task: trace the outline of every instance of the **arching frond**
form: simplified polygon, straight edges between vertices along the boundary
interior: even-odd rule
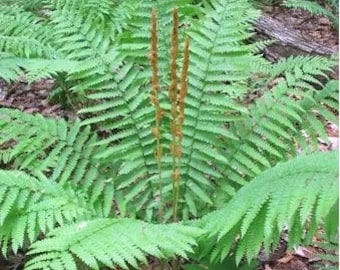
[[[284,6],[291,8],[298,8],[306,10],[315,15],[319,15],[327,17],[333,22],[334,26],[338,28],[339,26],[339,21],[338,16],[335,15],[330,11],[326,8],[322,6],[315,1],[302,0],[298,1],[290,0],[285,0],[283,3]],[[339,4],[332,4],[336,7]]]
[[[45,179],[36,179],[20,171],[10,171],[0,170],[0,245],[3,254],[6,255],[9,247],[15,252],[28,241],[31,242],[35,241],[40,233],[45,233],[54,229],[57,224],[61,226],[65,224],[91,215],[92,210],[85,194],[68,186],[63,186]]]
[[[47,239],[39,241],[33,244],[30,253],[36,256],[25,265],[25,270],[44,269],[62,269],[73,270],[77,269],[75,260],[76,258],[92,269],[100,269],[100,265],[104,265],[111,268],[120,267],[124,269],[137,268],[140,262],[147,263],[147,255],[162,258],[170,258],[176,255],[186,257],[187,252],[192,252],[192,247],[196,245],[195,238],[201,234],[201,230],[193,227],[188,227],[178,224],[156,225],[146,223],[141,221],[126,219],[117,220],[111,219],[96,219],[89,221],[85,221],[58,229],[50,233]]]
[[[0,11],[0,51],[14,54],[15,56],[26,57],[24,58],[41,57],[52,58],[58,56],[57,52],[50,42],[53,38],[49,30],[49,28],[42,19],[30,12],[24,12],[22,9],[14,7],[8,7]]]
[[[222,260],[229,254],[229,250],[235,240],[237,244],[235,256],[238,264],[244,255],[249,259],[256,257],[263,244],[267,253],[272,245],[277,240],[282,230],[287,226],[289,233],[289,243],[291,247],[300,242],[300,238],[306,237],[304,230],[306,227],[310,238],[317,229],[317,225],[327,220],[328,213],[338,201],[338,152],[327,152],[303,156],[299,156],[285,163],[280,163],[275,167],[266,171],[259,175],[255,179],[240,190],[224,208],[208,215],[202,219],[203,227],[215,241],[215,248],[212,254],[212,260]]]
[[[321,137],[328,142],[324,129],[327,121],[338,122],[337,118],[331,111],[337,111],[338,97],[338,84],[332,80],[325,86],[314,77],[324,73],[333,65],[333,61],[317,57],[307,57],[298,59],[292,58],[274,65],[271,74],[289,74],[286,79],[282,78],[273,88],[249,106],[249,114],[240,121],[230,124],[230,132],[239,139],[236,144],[227,140],[225,154],[229,159],[222,169],[223,175],[231,181],[233,188],[245,184],[245,180],[250,180],[262,171],[271,167],[283,159],[287,159],[296,155],[300,147],[304,149],[317,147],[317,138]],[[226,185],[221,179],[220,184],[223,190]],[[314,89],[317,81],[317,86],[322,88],[318,90]],[[312,141],[314,145],[308,146],[308,141]],[[231,195],[234,190],[230,190]]]
[[[65,59],[44,59],[38,58],[28,59],[16,57],[9,55],[0,56],[0,78],[1,78],[8,82],[16,80],[20,78],[25,78],[29,83],[41,79],[52,77],[59,73],[66,72],[70,72],[74,70],[78,62]]]
[[[81,128],[81,123],[78,119],[70,125],[64,120],[57,120],[43,117],[42,115],[32,115],[9,109],[0,109],[0,145],[3,145],[0,151],[0,155],[2,162],[10,164],[12,167],[23,170],[39,178],[47,178],[51,181],[55,181],[63,184],[68,183],[75,187],[80,185],[79,189],[88,194],[90,202],[94,204],[99,215],[107,216],[110,212],[114,187],[112,182],[115,175],[114,170],[109,171],[106,164],[99,164],[92,158],[102,150],[94,145],[97,142],[96,135],[91,132],[89,127]]]
[[[207,179],[219,178],[220,173],[212,168],[228,163],[228,157],[223,154],[218,146],[226,140],[237,143],[237,138],[229,131],[226,123],[234,121],[247,113],[247,109],[237,103],[237,99],[246,92],[246,88],[238,82],[249,77],[251,69],[248,63],[255,61],[256,57],[252,55],[250,47],[243,42],[252,34],[248,31],[250,21],[256,17],[257,13],[247,1],[212,1],[211,6],[212,10],[196,25],[191,28],[188,33],[191,40],[190,45],[190,57],[188,81],[189,85],[188,94],[186,98],[185,118],[183,130],[183,154],[184,180],[183,193],[188,205],[198,205],[202,202],[211,204],[211,194],[215,183]],[[191,206],[188,211],[195,215],[196,210]]]

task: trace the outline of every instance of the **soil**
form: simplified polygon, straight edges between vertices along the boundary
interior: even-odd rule
[[[306,11],[301,9],[290,9],[280,6],[269,6],[264,9],[264,13],[277,20],[283,23],[288,25],[300,33],[304,37],[309,40],[317,41],[319,43],[327,46],[337,51],[339,50],[338,34],[332,25],[332,22],[327,18],[313,15]]]
[[[46,116],[58,118],[70,119],[74,119],[77,113],[70,109],[64,107],[60,104],[55,104],[50,102],[49,96],[51,93],[54,86],[53,80],[48,79],[44,80],[30,84],[23,81],[15,82],[10,84],[0,81],[0,107],[16,108],[22,111],[29,113],[40,113]]]

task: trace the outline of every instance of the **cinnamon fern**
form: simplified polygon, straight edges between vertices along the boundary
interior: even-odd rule
[[[197,228],[176,224],[167,224],[159,225],[149,224],[141,221],[126,219],[93,219],[62,227],[49,233],[46,239],[37,242],[32,245],[32,249],[29,253],[36,256],[26,264],[25,270],[42,269],[79,269],[77,265],[77,259],[91,269],[100,269],[100,266],[114,267],[118,266],[124,269],[138,268],[140,262],[147,263],[147,255],[151,255],[160,258],[165,258],[177,255],[187,258],[186,254],[193,251],[192,246],[196,245],[195,238],[201,234],[201,230]]]
[[[213,237],[213,251],[210,255],[213,261],[222,260],[231,253],[232,246],[236,245],[235,257],[237,265],[244,256],[249,260],[257,256],[262,246],[268,255],[273,243],[275,247],[280,239],[280,234],[284,229],[288,229],[288,243],[291,248],[305,238],[307,243],[311,242],[314,235],[318,229],[318,224],[324,224],[329,236],[337,233],[337,226],[327,226],[334,223],[334,213],[337,212],[338,202],[338,152],[319,153],[307,156],[303,155],[284,163],[280,163],[276,166],[263,172],[253,179],[251,183],[240,189],[239,191],[225,207],[204,217],[200,222],[203,227],[208,233],[208,239]]]
[[[98,1],[90,0],[52,0],[16,1],[1,2],[0,21],[0,77],[10,82],[20,77],[30,81],[49,76],[66,86],[62,90],[82,99],[76,119],[52,119],[39,114],[30,114],[13,109],[0,108],[0,246],[4,255],[21,250],[27,252],[28,259],[24,269],[132,269],[156,260],[166,269],[171,258],[173,270],[188,259],[210,269],[231,259],[239,263],[256,257],[262,247],[268,253],[274,248],[283,230],[288,230],[290,247],[303,240],[309,242],[320,225],[330,236],[337,233],[338,222],[332,218],[337,202],[337,152],[317,153],[318,140],[328,141],[325,124],[338,122],[338,83],[327,76],[335,64],[334,57],[305,56],[288,58],[273,64],[263,59],[259,52],[268,42],[249,43],[252,33],[251,23],[260,15],[249,0],[207,0],[200,4],[189,0]],[[255,76],[263,78],[263,94],[252,102],[248,100]]]

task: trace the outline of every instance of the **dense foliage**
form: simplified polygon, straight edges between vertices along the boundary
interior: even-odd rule
[[[323,83],[335,62],[333,58],[305,56],[286,59],[274,64],[265,61],[259,53],[267,42],[250,43],[251,23],[259,14],[248,0],[210,0],[201,5],[188,0],[151,1],[40,0],[30,1],[5,1],[0,6],[0,76],[9,82],[23,76],[29,81],[52,76],[63,90],[78,100],[79,119],[69,121],[24,113],[13,109],[0,109],[0,211],[0,246],[4,255],[21,248],[28,249],[29,260],[24,269],[99,269],[106,267],[137,268],[152,257],[160,259],[164,266],[173,257],[172,268],[177,270],[187,257],[192,263],[219,264],[232,256],[239,265],[244,257],[250,262],[263,247],[268,253],[275,247],[282,231],[289,228],[289,245],[310,241],[319,226],[323,226],[329,238],[337,234],[338,223],[332,216],[338,209],[338,153],[315,153],[319,136],[327,142],[324,125],[329,121],[337,124],[338,96],[338,83],[333,80]],[[262,76],[264,94],[249,105],[247,100],[255,76]],[[190,269],[201,269],[192,265]]]

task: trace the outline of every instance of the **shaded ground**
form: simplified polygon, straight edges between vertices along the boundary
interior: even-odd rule
[[[54,104],[49,100],[49,96],[51,92],[54,85],[53,80],[44,80],[31,84],[31,85],[24,82],[16,82],[12,84],[8,84],[0,80],[0,107],[16,108],[29,113],[40,113],[44,115],[59,118],[72,119],[76,117],[76,113],[69,109],[64,108],[59,104]]]
[[[338,264],[333,261],[322,260],[319,256],[326,255],[333,255],[337,256],[339,255],[337,250],[329,250],[319,247],[318,242],[315,242],[315,245],[305,246],[298,246],[292,251],[287,251],[287,243],[282,240],[280,245],[275,252],[271,255],[269,259],[262,262],[262,266],[258,270],[311,270],[326,269],[329,267],[338,267]],[[261,262],[261,253],[258,258]]]
[[[306,11],[301,9],[289,9],[284,7],[278,6],[269,6],[264,9],[264,12],[269,15],[273,18],[283,23],[288,25],[300,33],[304,38],[311,40],[316,41],[321,44],[326,45],[338,52],[339,47],[338,36],[337,32],[332,25],[332,22],[327,18],[322,17],[313,15]]]

